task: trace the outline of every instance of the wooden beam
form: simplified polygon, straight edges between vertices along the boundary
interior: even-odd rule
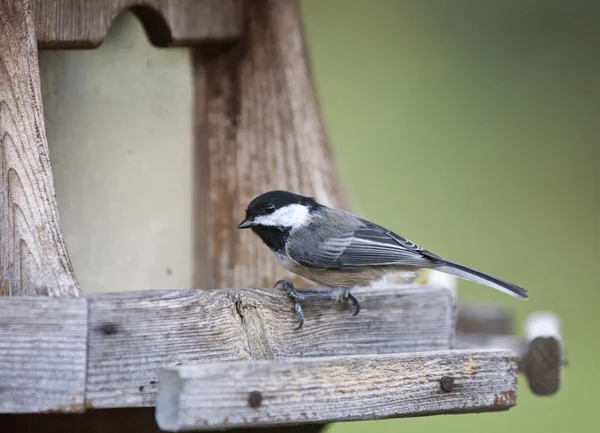
[[[154,406],[159,373],[164,368],[190,363],[241,360],[277,359],[297,357],[426,351],[450,349],[454,333],[454,307],[451,294],[445,289],[419,286],[390,288],[361,288],[354,292],[361,302],[361,313],[352,318],[348,304],[329,302],[305,302],[306,322],[301,330],[295,332],[296,323],[292,303],[283,291],[274,289],[161,291],[131,292],[89,296],[89,338],[86,405],[93,408]]]
[[[87,304],[84,298],[13,297],[0,300],[0,413],[63,412],[78,412],[84,409],[87,325]]]
[[[284,189],[315,197],[325,205],[332,205],[352,210],[328,144],[310,72],[297,0],[252,0],[244,3],[246,21],[241,42],[228,50],[194,49],[194,77],[196,89],[195,117],[196,123],[196,212],[198,219],[196,226],[196,287],[268,287],[281,277],[305,286],[306,281],[283,270],[269,249],[249,231],[240,231],[235,228],[245,216],[244,209],[254,197],[269,190]]]
[[[294,359],[240,363],[233,362],[191,365],[167,369],[161,374],[156,411],[157,423],[162,430],[174,432],[181,431],[218,429],[243,426],[255,427],[287,424],[360,420],[439,414],[467,413],[509,409],[516,404],[517,386],[517,357],[510,351],[450,351],[445,352]]]
[[[96,48],[101,44],[113,20],[124,10],[131,9],[141,21],[151,42],[158,46],[192,46],[204,43],[235,40],[240,36],[242,27],[242,4],[240,0],[98,0],[91,1],[70,0],[33,0],[35,4],[35,20],[38,46],[42,49]]]
[[[34,23],[29,0],[0,1],[0,117],[0,296],[17,295],[35,295],[78,296],[80,292],[61,234],[44,123]]]

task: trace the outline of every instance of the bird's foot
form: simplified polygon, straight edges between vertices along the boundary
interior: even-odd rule
[[[294,302],[294,306],[299,324],[296,330],[299,330],[304,325],[304,314],[301,303],[306,300],[325,299],[342,299],[349,300],[353,303],[355,310],[352,316],[356,316],[360,310],[360,304],[358,300],[348,289],[340,288],[331,293],[323,292],[299,293],[294,286],[293,283],[283,280],[279,280],[274,287],[285,289],[288,295]]]
[[[293,283],[283,280],[279,280],[274,287],[277,288],[281,288],[285,289],[289,297],[294,301],[295,305],[294,305],[298,320],[299,324],[295,330],[299,330],[303,326],[304,322],[304,313],[302,309],[301,301],[305,300],[303,295],[297,292],[295,287],[294,287]]]
[[[349,289],[343,288],[336,288],[331,296],[335,299],[339,299],[348,300],[353,304],[355,310],[352,316],[356,316],[360,311],[360,304],[357,298],[351,293]]]

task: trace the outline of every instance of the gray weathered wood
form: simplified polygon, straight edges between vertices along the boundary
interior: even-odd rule
[[[507,335],[512,333],[513,321],[513,316],[512,312],[509,308],[500,305],[480,302],[458,304],[457,325],[457,333],[482,334]]]
[[[527,345],[527,351],[522,360],[521,369],[526,373],[531,390],[538,395],[552,395],[556,393],[560,386],[563,366],[564,362],[560,320],[556,314],[549,312],[537,312],[529,315],[526,321],[525,330]]]
[[[84,298],[13,297],[0,300],[0,413],[16,413],[50,411],[73,412],[82,411],[84,406],[87,324],[87,304]]]
[[[43,295],[78,296],[80,292],[60,230],[58,215],[44,123],[34,22],[29,0],[1,0],[0,6],[0,296],[19,295]]]
[[[460,333],[456,335],[456,342],[453,348],[460,349],[500,349],[511,350],[521,357],[525,354],[527,348],[521,339],[515,336],[507,335],[481,334],[469,333]]]
[[[516,404],[517,386],[517,358],[511,351],[447,351],[425,353],[293,359],[270,361],[215,363],[183,366],[164,370],[161,375],[156,412],[157,423],[161,429],[168,431],[202,430],[243,426],[262,426],[286,424],[375,419],[408,416],[505,410]],[[453,386],[444,391],[441,386],[441,379],[446,376],[453,379]]]
[[[454,308],[450,292],[444,289],[418,286],[399,288],[361,288],[354,292],[361,302],[361,313],[352,318],[347,303],[322,302],[305,302],[306,322],[302,329],[295,332],[296,323],[292,303],[283,291],[274,289],[200,291],[202,290],[135,292],[95,295],[89,297],[89,358],[87,378],[87,406],[93,408],[148,406],[154,405],[158,376],[161,369],[194,362],[270,359],[297,357],[426,351],[450,349],[454,330]]]

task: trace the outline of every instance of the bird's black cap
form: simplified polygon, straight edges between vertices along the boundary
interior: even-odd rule
[[[262,194],[253,199],[248,206],[246,210],[246,219],[237,228],[246,228],[250,227],[249,221],[253,219],[254,217],[266,214],[285,206],[293,204],[299,204],[307,206],[312,210],[321,206],[316,202],[314,198],[301,195],[287,191],[281,190],[274,190]]]

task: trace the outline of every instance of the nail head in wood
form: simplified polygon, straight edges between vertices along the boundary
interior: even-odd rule
[[[257,391],[253,391],[248,394],[248,405],[252,408],[257,408],[261,405],[263,397],[261,392]]]
[[[446,392],[451,392],[453,389],[454,384],[454,380],[453,378],[448,376],[443,376],[440,381],[441,389]]]

